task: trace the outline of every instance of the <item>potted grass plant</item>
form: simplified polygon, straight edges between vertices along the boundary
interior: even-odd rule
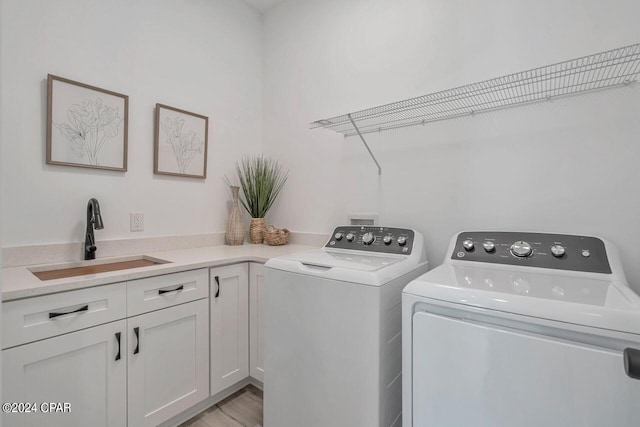
[[[243,196],[239,200],[251,217],[250,230],[250,239],[252,243],[263,243],[263,232],[265,229],[265,222],[264,218],[282,189],[288,177],[288,172],[283,173],[278,162],[262,155],[257,156],[248,156],[243,158],[241,162],[236,164],[236,170],[242,190]]]

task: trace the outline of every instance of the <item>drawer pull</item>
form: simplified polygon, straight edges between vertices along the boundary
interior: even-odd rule
[[[215,293],[215,298],[218,298],[220,294],[220,285],[219,276],[215,276],[214,278],[216,282],[217,286],[216,295]]]
[[[185,286],[181,285],[176,288],[172,289],[162,289],[158,290],[158,294],[161,295],[168,293],[174,292],[178,292],[183,290]]]
[[[75,313],[80,313],[88,311],[89,307],[90,306],[86,305],[82,307],[72,311],[59,313],[61,312],[50,312],[49,315],[49,319],[56,318],[60,316],[62,316]]]
[[[117,361],[121,359],[121,346],[120,342],[121,338],[121,334],[122,333],[119,332],[115,333],[115,336],[118,348],[118,351],[115,357],[115,361]]]
[[[139,346],[140,342],[139,335],[139,327],[135,327],[134,329],[134,333],[136,338],[136,346],[133,352],[133,354],[138,354],[139,352]]]

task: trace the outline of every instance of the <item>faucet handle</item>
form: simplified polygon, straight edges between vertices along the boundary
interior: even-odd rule
[[[85,257],[84,255],[85,260],[92,260],[96,258],[96,253],[97,247],[94,245],[89,244],[85,245]]]

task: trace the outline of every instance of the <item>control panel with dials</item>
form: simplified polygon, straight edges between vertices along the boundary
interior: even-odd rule
[[[611,270],[608,260],[604,243],[598,238],[586,236],[566,235],[541,233],[507,232],[464,232],[459,234],[451,258],[456,260],[494,263],[556,269],[610,274]]]
[[[414,238],[414,230],[399,228],[372,226],[340,226],[335,228],[334,232],[325,247],[329,248],[346,249],[351,249],[372,252],[407,255],[411,254]]]

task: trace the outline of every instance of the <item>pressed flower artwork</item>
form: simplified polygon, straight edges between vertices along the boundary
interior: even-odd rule
[[[47,164],[53,164],[123,171],[127,170],[127,135],[128,113],[128,96],[59,77],[48,75],[47,139]]]
[[[208,117],[160,104],[156,104],[154,173],[161,174],[199,178],[206,178]]]

